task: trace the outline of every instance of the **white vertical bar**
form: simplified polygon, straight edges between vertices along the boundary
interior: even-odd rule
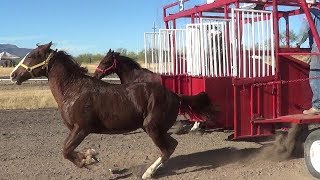
[[[197,41],[198,36],[197,36],[198,34],[196,28],[194,32],[194,37],[195,51],[194,50],[195,60],[194,58],[195,62],[194,60],[195,66],[195,75],[198,75],[198,67],[199,69],[198,64],[198,39]]]
[[[183,65],[182,63],[183,69],[183,73],[186,74],[187,74],[186,65],[186,63],[185,65],[187,57],[186,52],[186,42],[187,44],[186,37],[186,30],[182,31],[184,32],[182,36],[183,40],[184,40],[182,46],[183,44]]]
[[[258,17],[258,55],[259,59],[258,60],[258,77],[261,77],[261,58],[262,60],[261,55],[261,47],[262,37],[261,32],[262,28],[259,26],[262,26],[262,22],[263,24],[261,17],[261,12],[259,16],[259,13],[257,13]]]
[[[199,41],[200,39],[199,43],[199,47],[200,51],[199,49],[200,61],[199,60],[200,68],[200,76],[204,76],[205,70],[204,64],[203,62],[204,58],[203,51],[203,41],[204,39],[203,34],[202,30],[203,32],[203,28],[202,24],[199,24],[199,37],[200,37]]]
[[[252,69],[253,73],[253,77],[256,77],[256,57],[255,53],[256,55],[255,48],[255,27],[254,29],[255,24],[256,24],[254,20],[255,16],[253,15],[255,15],[253,11],[252,14],[252,36],[253,34],[252,39],[252,44],[253,48],[252,46],[253,51],[252,56],[253,57],[255,58],[252,58],[253,70]]]
[[[195,46],[196,46],[194,41],[195,37],[195,33],[194,28],[195,27],[191,26],[191,47],[190,45],[191,49],[190,53],[191,57],[191,66],[190,68],[191,72],[190,70],[191,75],[195,75],[196,64],[195,63]]]
[[[271,48],[272,58],[271,56],[272,60],[272,75],[275,75],[275,67],[276,69],[275,64],[275,54],[274,43],[279,43],[277,42],[271,41]],[[274,39],[273,36],[274,38],[273,23],[273,18],[271,13],[270,16],[271,16],[270,18],[271,34],[270,39],[274,40],[272,39]],[[278,66],[277,68],[279,68]]]
[[[265,77],[266,76],[265,67],[266,65],[265,52],[266,54],[265,49],[265,41],[264,43],[265,39],[265,22],[263,20],[262,26],[262,37],[264,38],[262,42],[262,54],[263,52],[262,57],[262,77]],[[262,13],[261,13],[262,17],[262,21],[264,18],[264,14]]]
[[[219,28],[220,24],[219,23],[215,24],[217,25],[217,31],[219,32],[215,33],[217,34],[217,43],[215,43],[217,46],[217,51],[218,53],[217,52],[218,67],[217,65],[218,71],[218,76],[222,76],[222,64],[220,63],[223,63],[221,57],[221,51],[220,42],[221,44],[220,39],[220,35],[223,35],[218,33],[220,32],[218,31],[222,28]]]
[[[158,69],[158,73],[162,74],[161,70],[162,58],[163,60],[162,53],[162,40],[161,42],[162,36],[162,31],[159,31],[159,36],[158,40],[159,44],[159,64],[155,67]]]
[[[208,33],[210,32],[209,29],[210,23],[209,25],[207,24],[203,24],[202,21],[201,22],[203,29],[202,34],[203,32],[203,57],[205,72],[204,71],[205,76],[206,76],[210,75],[208,73],[208,61],[207,57],[208,49]]]
[[[179,45],[177,53],[178,61],[177,59],[178,63],[176,66],[177,67],[176,70],[176,75],[180,75],[181,74],[182,60],[181,61],[182,55],[182,40],[181,36],[182,34],[181,32],[183,31],[178,31],[178,37],[179,37],[178,41],[177,41]]]
[[[161,53],[160,51],[161,55],[161,60],[160,58],[161,63],[159,65],[159,69],[161,74],[163,74],[164,70],[163,68],[164,60],[165,60],[164,57],[165,59],[164,55],[165,51],[164,50],[164,45],[165,41],[163,33],[165,32],[162,31],[160,40],[161,44]]]
[[[196,54],[197,52],[196,56],[197,54],[196,58],[197,56],[197,74],[195,75],[199,76],[201,71],[200,60],[200,43],[199,41],[200,33],[198,29],[198,26],[196,26],[196,37],[195,42],[196,40],[197,47]]]
[[[174,40],[175,30],[171,30],[170,35],[170,51],[169,66],[169,74],[172,75],[174,70],[173,71],[174,65],[173,65],[174,63],[174,50],[175,52],[174,48],[175,42]]]
[[[167,74],[167,61],[168,47],[168,33],[167,31],[163,31],[165,32],[164,39],[164,44],[165,42],[164,47],[164,63],[163,65],[165,66],[163,66],[164,70],[163,68],[164,74]]]
[[[169,74],[169,68],[168,68],[170,64],[169,65],[170,51],[170,32],[168,31],[166,31],[166,43],[167,41],[166,46],[166,59],[165,70],[165,74]]]
[[[170,32],[168,31],[166,31],[166,35],[167,33],[166,38],[167,40],[165,41],[167,42],[166,45],[166,59],[165,70],[165,74],[169,74],[168,70],[169,71],[168,67],[170,67],[169,61],[170,55],[170,39],[169,41],[170,36]]]
[[[189,66],[190,68],[190,74],[192,75],[196,75],[194,74],[195,70],[195,51],[194,53],[195,49],[194,37],[195,31],[194,33],[193,25],[190,30],[191,34],[191,38],[189,39],[191,39],[190,43],[191,41],[190,45],[191,49],[190,53],[191,57],[191,66]]]
[[[226,76],[227,75],[227,71],[226,66],[227,66],[226,55],[227,53],[226,52],[227,46],[226,48],[225,38],[225,34],[226,22],[224,22],[220,25],[222,25],[221,28],[221,35],[222,43],[221,41],[222,45],[222,51],[223,55],[222,56],[223,60],[222,58],[223,64],[223,76]]]
[[[250,34],[251,30],[252,22],[250,22],[250,15],[248,11],[247,14],[246,20],[248,20],[247,27],[248,25],[247,33],[248,37],[247,35],[247,42],[248,50],[247,48],[248,54],[248,58],[243,60],[246,62],[248,59],[248,77],[251,77],[251,65],[250,67],[251,63],[251,40],[250,42],[252,34]]]
[[[242,38],[241,36],[242,41],[243,59],[243,77],[246,77],[246,73],[247,75],[246,70],[246,49],[245,38],[243,37],[247,36],[248,38],[248,35],[245,35],[245,25],[244,27],[245,23],[245,14],[243,10],[242,13],[242,22],[240,27],[242,27]],[[240,35],[239,38],[240,40]]]
[[[272,40],[268,37],[270,37],[269,33],[270,29],[269,31],[270,26],[269,28],[269,23],[267,23],[271,20],[269,19],[270,15],[268,14],[266,14],[266,15],[268,19],[267,18],[266,23],[267,27],[266,30],[267,36],[266,34],[267,42],[266,40],[267,44],[267,48],[266,46],[267,50],[266,49],[267,53],[267,73],[266,71],[268,77],[270,74],[269,72],[270,68],[269,69],[270,65],[270,51],[269,44],[271,43],[268,43]]]
[[[212,78],[214,76],[213,65],[213,52],[214,54],[213,47],[213,42],[212,44],[213,38],[213,33],[212,35],[211,30],[210,28],[212,27],[209,27],[209,32],[210,32],[209,36],[210,35],[208,39],[209,39],[209,54],[210,52],[209,57],[209,71],[210,71],[209,73]]]
[[[227,39],[227,27],[230,26],[229,20],[228,22],[227,20],[224,24],[223,31],[224,32],[223,35],[223,47],[225,48],[224,51],[225,55],[224,53],[225,63],[225,76],[229,76],[230,75],[229,68],[229,46],[228,48],[229,43],[228,45],[226,41]],[[230,34],[230,31],[229,32]],[[230,41],[230,38],[229,39]]]
[[[164,54],[165,52],[164,57],[165,57],[164,62],[164,67],[163,71],[164,69],[164,74],[168,75],[167,74],[167,63],[168,49],[168,31],[165,31],[164,39],[165,37],[164,44],[165,42],[164,49],[165,49]]]
[[[214,76],[216,76],[217,78],[218,74],[218,68],[217,57],[217,53],[216,38],[216,32],[215,33],[214,35],[213,33],[213,44],[212,42],[213,46],[213,54],[214,66],[213,64],[214,70]],[[214,31],[217,31],[215,29],[215,28],[214,26]]]
[[[237,52],[238,51],[236,50],[240,48],[239,43],[239,37],[240,36],[236,37],[236,30],[235,32],[236,24],[240,25],[239,24],[239,14],[237,11],[235,15],[235,12],[233,8],[232,11],[233,16],[232,14],[233,19],[231,20],[235,21],[232,23],[233,28],[232,29],[233,33],[234,31],[233,35],[233,39],[232,37],[233,43],[233,75],[234,76],[240,77],[240,70],[239,72],[240,66],[240,51]],[[239,52],[239,55],[237,59],[237,53]],[[236,26],[239,28],[241,27]],[[237,61],[238,59],[238,63]]]

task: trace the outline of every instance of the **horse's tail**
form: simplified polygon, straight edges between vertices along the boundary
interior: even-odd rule
[[[213,121],[217,112],[216,108],[213,105],[207,93],[203,92],[199,93],[199,94],[192,96],[179,95],[180,101],[180,112],[182,113],[186,113],[201,121]]]

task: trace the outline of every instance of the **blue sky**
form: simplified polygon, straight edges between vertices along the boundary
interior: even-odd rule
[[[53,1],[29,0],[1,0],[1,11],[0,44],[8,43],[14,44],[20,47],[34,48],[36,43],[46,43],[52,40],[57,49],[64,49],[74,55],[85,52],[94,53],[104,53],[110,48],[125,48],[132,51],[139,51],[143,49],[143,33],[147,31],[152,31],[153,22],[155,22],[157,27],[163,26],[162,11],[163,4],[167,4],[175,0],[78,0],[57,0]]]
[[[177,1],[175,0],[82,0],[57,0],[53,1],[29,0],[1,0],[1,14],[0,39],[1,44],[7,43],[14,44],[20,47],[34,48],[36,43],[46,43],[50,41],[54,43],[56,48],[65,50],[73,55],[77,55],[83,53],[104,53],[109,49],[125,48],[131,51],[139,51],[143,49],[143,33],[152,31],[153,21],[158,28],[164,26],[162,16],[162,6]],[[205,3],[205,0],[193,0],[191,5]]]

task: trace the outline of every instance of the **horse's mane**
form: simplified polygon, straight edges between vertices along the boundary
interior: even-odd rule
[[[129,57],[125,56],[120,56],[122,55],[118,56],[118,60],[128,65],[133,68],[137,69],[141,69],[141,65],[133,59]]]
[[[59,51],[54,55],[54,59],[57,60],[59,60],[66,66],[68,70],[73,72],[75,73],[79,73],[84,74],[88,72],[88,69],[84,67],[80,67],[82,66],[70,55],[64,51]]]

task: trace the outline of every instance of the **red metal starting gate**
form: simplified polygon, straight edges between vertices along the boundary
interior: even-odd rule
[[[165,28],[153,33],[145,33],[145,55],[147,68],[162,75],[162,82],[166,87],[179,94],[194,95],[202,91],[207,92],[214,105],[218,105],[220,113],[215,121],[215,127],[235,130],[232,139],[272,135],[276,129],[288,123],[314,123],[320,121],[320,115],[313,116],[301,115],[302,111],[311,107],[311,91],[308,79],[309,65],[297,59],[292,55],[311,55],[309,48],[293,48],[289,40],[290,20],[301,14],[305,14],[319,48],[320,43],[318,35],[306,4],[305,0],[269,0],[259,1],[221,0],[209,1],[205,4],[193,6],[186,8],[191,1],[183,0],[163,7]],[[286,36],[285,43],[280,46],[279,35],[279,29],[284,29]],[[190,20],[188,24],[180,24],[182,18]],[[177,29],[178,25],[183,28]],[[258,6],[249,6],[258,4]]]

